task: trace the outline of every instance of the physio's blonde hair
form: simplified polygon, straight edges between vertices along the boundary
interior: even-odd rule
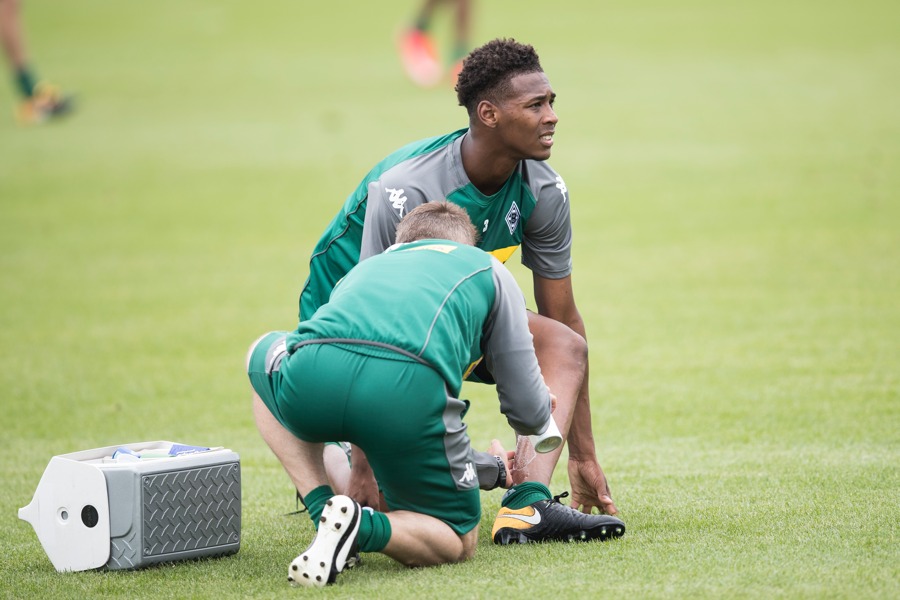
[[[423,239],[443,239],[474,246],[478,240],[478,233],[465,210],[458,205],[445,201],[436,201],[423,204],[415,208],[404,217],[399,224],[396,231],[396,243],[405,243]]]

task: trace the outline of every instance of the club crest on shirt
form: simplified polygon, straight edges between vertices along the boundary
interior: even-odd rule
[[[518,224],[520,220],[521,216],[519,208],[515,202],[512,203],[508,212],[506,215],[505,220],[507,224],[509,229],[510,235],[514,235]]]
[[[398,211],[398,217],[403,218],[405,211],[405,204],[408,199],[404,194],[404,189],[385,188],[385,190],[389,195],[388,201],[389,200],[393,208]]]

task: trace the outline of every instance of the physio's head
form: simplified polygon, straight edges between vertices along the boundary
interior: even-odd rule
[[[399,224],[396,231],[396,243],[405,243],[423,239],[443,239],[474,246],[478,237],[476,229],[472,224],[467,212],[458,205],[444,201],[437,201],[423,204],[417,207],[406,215]]]

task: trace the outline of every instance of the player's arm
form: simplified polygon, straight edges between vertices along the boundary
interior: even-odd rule
[[[586,340],[585,325],[575,303],[571,280],[572,264],[571,256],[572,234],[569,193],[563,181],[551,170],[546,176],[540,178],[535,194],[539,199],[527,223],[522,248],[523,264],[532,271],[534,298],[539,314],[563,324]],[[588,396],[579,394],[575,402],[571,427],[568,436],[570,458],[582,458],[596,462]]]
[[[568,191],[562,179],[550,170],[535,181],[534,194],[539,200],[527,222],[522,247],[523,263],[533,272],[535,301],[540,315],[559,322],[586,341],[585,326],[574,300],[571,279],[572,266],[571,259],[572,234]],[[571,423],[566,433],[569,451],[568,469],[574,505],[589,513],[593,506],[608,514],[615,514],[617,510],[610,496],[608,483],[598,462],[591,422],[590,398],[587,392],[588,365],[586,354],[581,372],[574,363],[557,373],[544,363],[548,379],[559,384],[555,377],[567,377],[569,382],[579,386],[568,416]],[[539,323],[539,317],[533,317],[531,323],[545,333],[548,329]]]

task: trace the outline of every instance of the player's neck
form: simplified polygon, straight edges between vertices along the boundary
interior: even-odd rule
[[[462,141],[461,148],[462,165],[470,181],[483,195],[490,196],[497,193],[503,187],[518,165],[518,160],[506,156],[502,148],[493,148],[481,140],[471,129]]]

